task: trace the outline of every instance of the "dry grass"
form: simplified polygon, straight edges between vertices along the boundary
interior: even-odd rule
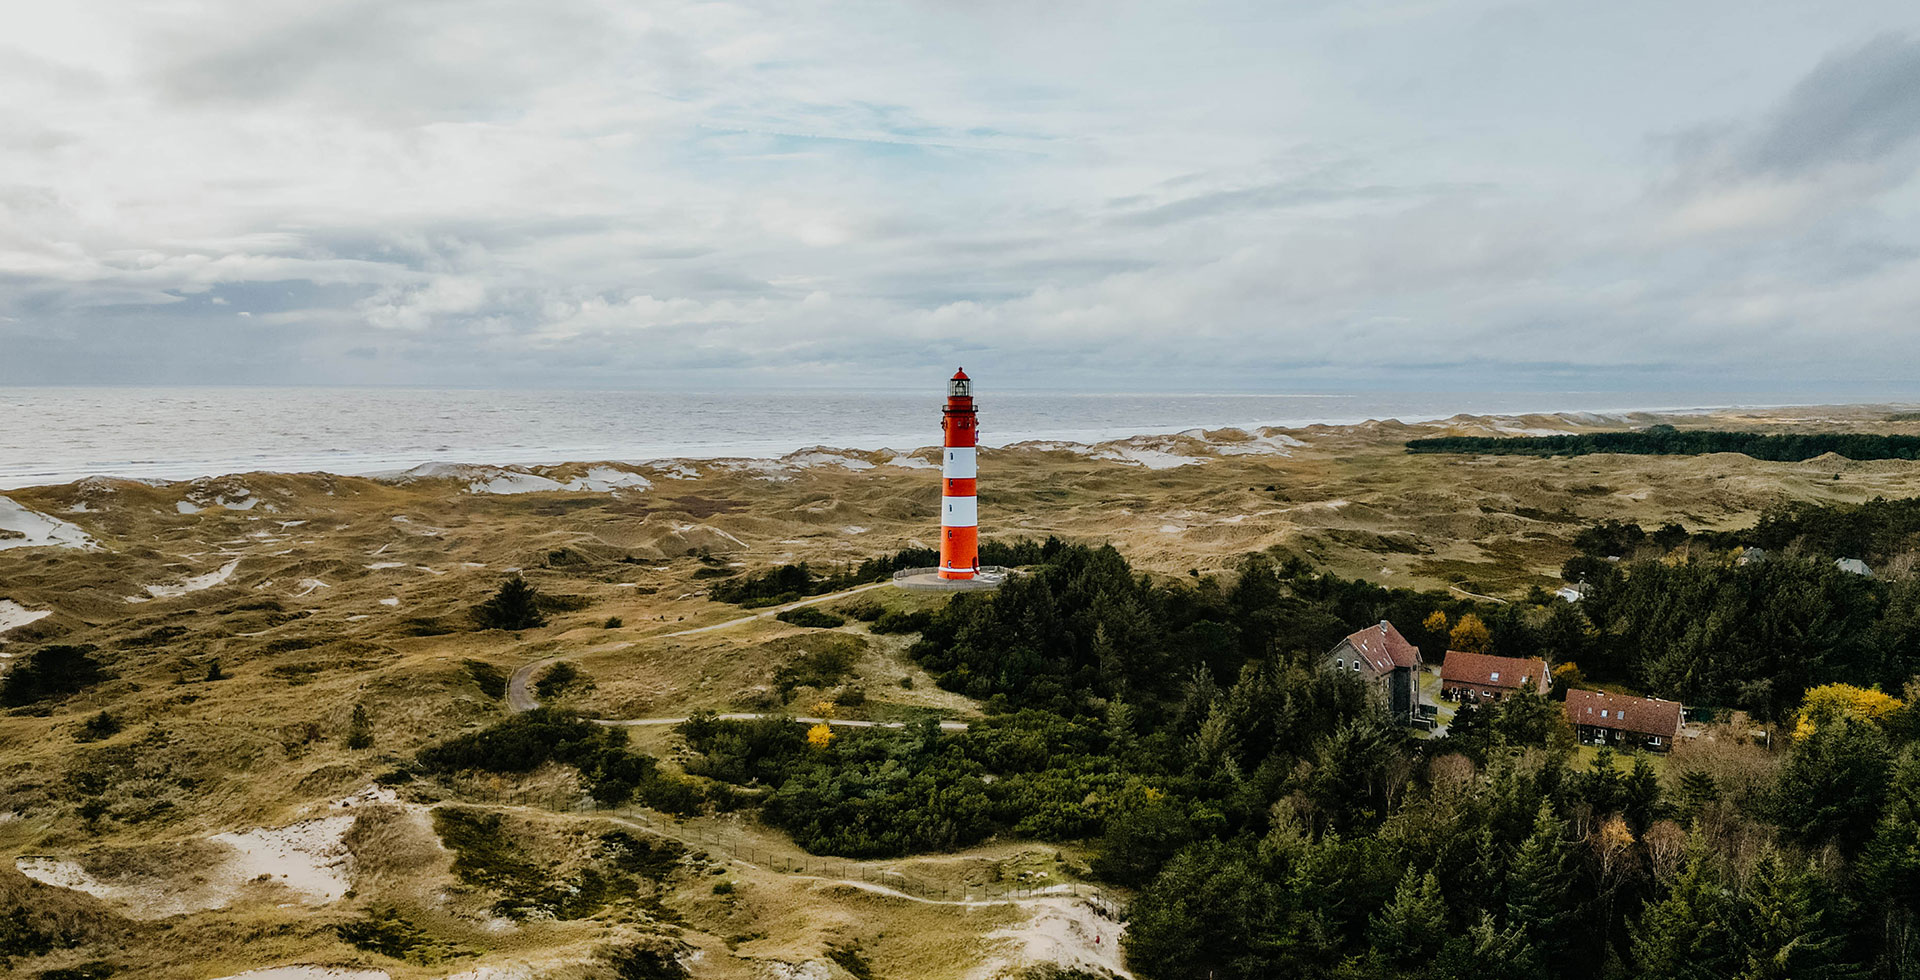
[[[0,816],[0,877],[18,854],[183,856],[213,832],[286,824],[410,758],[422,745],[489,722],[505,709],[473,682],[462,661],[479,659],[505,672],[537,658],[565,655],[593,679],[574,703],[610,715],[679,715],[696,708],[736,709],[764,704],[778,667],[825,636],[863,640],[853,672],[872,718],[929,708],[957,718],[976,711],[905,660],[908,637],[870,635],[861,624],[820,632],[766,620],[682,638],[665,634],[737,618],[742,611],[706,600],[699,547],[744,570],[786,561],[850,562],[931,540],[939,483],[933,470],[820,467],[778,472],[702,464],[690,479],[652,468],[650,491],[484,496],[446,479],[401,484],[323,475],[244,474],[197,486],[104,481],[9,492],[16,501],[81,525],[106,551],[0,551],[5,597],[53,615],[7,635],[11,653],[53,640],[97,645],[114,678],[64,703],[0,715]],[[1406,437],[1498,433],[1501,427],[1579,429],[1564,418],[1529,418],[1303,428],[1290,455],[1216,455],[1233,437],[1160,441],[1208,462],[1163,471],[1035,447],[982,454],[985,533],[1112,541],[1143,570],[1175,577],[1230,568],[1244,552],[1284,546],[1341,573],[1397,585],[1464,588],[1508,597],[1553,580],[1576,530],[1600,517],[1729,529],[1783,499],[1850,501],[1920,494],[1920,465],[1895,461],[1766,463],[1739,456],[1526,458],[1405,455]],[[266,898],[133,931],[117,953],[128,976],[201,977],[280,961],[374,962],[335,940],[328,926],[371,901],[400,905],[447,939],[501,956],[578,965],[633,923],[547,923],[494,933],[448,890],[447,856],[416,813],[373,809],[350,835],[360,868],[355,898],[339,907],[282,909]],[[690,882],[668,898],[711,976],[752,976],[756,958],[815,959],[832,942],[857,942],[882,976],[961,977],[984,956],[983,937],[1020,913],[928,906],[742,868],[735,897]],[[473,632],[466,613],[516,567],[545,594],[577,597],[581,605],[526,633]],[[1920,425],[1861,408],[1626,419],[1701,427],[1920,432]],[[1014,855],[989,848],[918,868],[963,879],[1007,872]],[[178,598],[126,601],[238,560],[227,583]],[[70,773],[99,768],[108,816],[89,827]],[[245,488],[260,505],[181,514],[175,504]],[[89,745],[73,740],[82,722],[105,709],[124,725],[119,735]],[[343,736],[356,703],[373,718],[374,746],[350,751]],[[927,608],[945,597],[877,590],[861,596],[897,610]],[[665,757],[675,740],[669,729],[636,730],[635,743]],[[1703,758],[1734,780],[1751,777],[1754,759]],[[433,974],[380,960],[400,978]],[[216,659],[227,680],[205,680]]]

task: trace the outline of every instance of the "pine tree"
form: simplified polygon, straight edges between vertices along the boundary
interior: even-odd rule
[[[1624,816],[1636,836],[1644,836],[1658,814],[1661,791],[1658,778],[1645,754],[1635,755],[1633,767],[1622,783],[1620,805]]]
[[[1498,929],[1491,914],[1483,912],[1480,919],[1461,936],[1449,941],[1438,958],[1430,976],[1436,980],[1537,980],[1546,975],[1537,952],[1519,928]]]
[[[1684,822],[1690,822],[1696,819],[1717,801],[1720,795],[1717,783],[1712,775],[1702,770],[1689,770],[1681,774],[1675,795],[1677,816]]]
[[[1564,826],[1552,813],[1549,805],[1543,803],[1537,813],[1533,831],[1521,844],[1508,867],[1505,925],[1518,931],[1532,949],[1538,952],[1547,967],[1559,970],[1571,945],[1570,929],[1573,876],[1572,849],[1563,839]]]
[[[1393,900],[1369,921],[1368,938],[1377,964],[1395,970],[1415,970],[1440,951],[1447,937],[1445,928],[1446,906],[1440,890],[1439,880],[1431,870],[1420,876],[1410,867],[1397,887]]]
[[[491,629],[522,630],[543,626],[546,621],[538,606],[539,595],[522,576],[516,574],[504,582],[496,594],[481,604],[475,611],[475,617],[482,628]]]
[[[1732,916],[1737,980],[1830,980],[1851,975],[1838,961],[1842,954],[1836,937],[1825,926],[1812,874],[1784,862],[1771,848],[1755,862]]]
[[[346,741],[347,748],[354,750],[366,749],[373,745],[373,731],[369,714],[363,704],[356,704],[352,711]]]
[[[1689,837],[1686,862],[1665,899],[1648,905],[1632,931],[1631,950],[1637,975],[1652,980],[1710,980],[1727,976],[1731,955],[1731,938],[1726,928],[1730,902],[1700,835]]]

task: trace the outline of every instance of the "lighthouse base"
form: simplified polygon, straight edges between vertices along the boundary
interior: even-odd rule
[[[997,589],[1014,573],[1009,569],[997,566],[984,566],[970,579],[950,579],[941,577],[938,568],[931,567],[900,570],[894,574],[893,584],[897,587],[914,591],[943,592],[986,591]]]

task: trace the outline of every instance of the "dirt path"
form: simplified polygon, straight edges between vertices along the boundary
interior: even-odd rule
[[[727,713],[714,716],[720,721],[742,721],[759,720],[771,717],[782,717],[794,722],[812,725],[823,723],[834,727],[904,729],[909,725],[904,722],[888,722],[779,715],[763,713]],[[653,717],[632,719],[595,719],[596,723],[609,726],[665,726],[676,725],[689,721],[688,717]],[[946,731],[964,731],[968,729],[968,723],[943,719],[939,724],[940,729]]]
[[[670,823],[622,816],[606,812],[594,812],[575,815],[611,822],[673,840],[695,851],[724,850],[729,863],[783,877],[851,887],[872,893],[923,904],[968,907],[1027,904],[1083,899],[1081,892],[1092,888],[1065,883],[1006,895],[957,898],[931,898],[870,880],[790,870],[742,858],[732,848],[711,839],[681,833]],[[446,806],[530,814],[543,819],[565,814],[558,811],[528,805],[458,801],[444,801],[427,806],[429,810]],[[798,856],[782,859],[783,863],[803,866],[808,863],[832,865],[837,861],[842,868],[863,868],[875,878],[897,873],[887,866],[853,861],[820,858],[796,852]],[[766,845],[757,845],[756,850],[767,850]]]
[[[795,602],[769,608],[748,616],[709,625],[660,634],[650,638],[664,639],[696,635],[773,617],[784,611],[842,598],[888,585],[892,582],[878,582],[835,593],[812,597]],[[508,678],[507,699],[510,709],[517,714],[540,706],[529,687],[533,674],[543,667],[579,653],[568,653],[538,659],[520,667]],[[608,722],[618,724],[676,724],[686,719],[642,719]],[[871,726],[879,723],[852,723],[836,721],[832,724],[853,724]],[[742,715],[738,718],[762,717]]]

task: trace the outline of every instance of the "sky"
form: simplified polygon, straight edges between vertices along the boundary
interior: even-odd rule
[[[0,384],[351,384],[646,388],[892,386],[958,365],[1007,387],[1216,391],[1486,388],[1840,390],[1920,395],[1920,8],[1901,2],[1537,2],[1293,0],[1252,3],[963,0],[739,3],[428,0],[101,3],[67,0],[13,10],[0,37]]]

